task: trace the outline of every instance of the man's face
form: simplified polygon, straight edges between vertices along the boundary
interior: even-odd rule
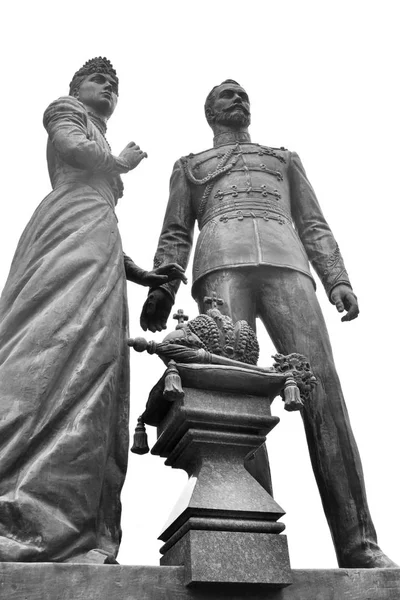
[[[250,126],[250,104],[248,95],[242,87],[232,84],[224,84],[217,89],[212,109],[214,117],[214,123],[230,126],[234,128],[241,128]]]
[[[116,82],[111,75],[100,73],[94,73],[85,78],[80,85],[77,98],[87,106],[94,109],[99,114],[107,118],[109,118],[113,113],[117,103],[117,97],[118,87]]]

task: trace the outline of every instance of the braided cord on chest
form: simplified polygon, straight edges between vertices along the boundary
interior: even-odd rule
[[[198,213],[198,218],[201,218],[202,214],[203,214],[214,184],[215,180],[233,168],[233,167],[237,161],[237,157],[233,158],[229,164],[228,162],[232,157],[235,151],[239,149],[239,144],[236,144],[233,148],[229,149],[223,156],[219,162],[216,168],[213,172],[208,174],[202,179],[197,179],[190,170],[187,159],[183,163],[185,174],[191,183],[198,186],[207,184],[200,203]]]

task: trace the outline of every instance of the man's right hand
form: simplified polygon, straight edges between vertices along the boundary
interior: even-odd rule
[[[162,288],[157,288],[149,293],[148,297],[143,307],[140,319],[140,325],[144,331],[149,330],[152,332],[161,331],[166,328],[167,320],[173,305],[173,301],[170,295]]]
[[[137,167],[139,163],[144,159],[142,158],[147,158],[147,153],[142,151],[138,145],[131,141],[122,151],[119,156],[129,166],[130,170],[132,170]]]

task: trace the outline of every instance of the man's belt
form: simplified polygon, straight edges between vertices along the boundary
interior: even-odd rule
[[[223,222],[233,219],[243,220],[245,218],[261,218],[267,221],[271,219],[277,221],[281,224],[287,223],[292,224],[291,214],[276,202],[272,202],[267,200],[259,200],[254,198],[250,198],[245,200],[241,200],[234,203],[222,204],[213,207],[206,211],[198,225],[200,230],[211,220],[217,218]]]

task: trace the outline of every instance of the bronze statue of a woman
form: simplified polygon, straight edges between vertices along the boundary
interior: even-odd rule
[[[140,269],[123,252],[114,209],[123,189],[120,175],[134,169],[146,155],[134,142],[128,144],[118,157],[113,155],[105,138],[106,124],[117,104],[118,78],[108,59],[99,57],[88,61],[74,76],[70,86],[70,95],[55,100],[44,113],[44,125],[48,133],[47,161],[53,190],[39,205],[21,236],[0,303],[0,561],[56,561],[114,563],[120,541],[120,494],[127,466],[129,377],[127,333],[126,279],[154,287],[175,278],[184,279],[181,268],[175,264],[150,272]]]

